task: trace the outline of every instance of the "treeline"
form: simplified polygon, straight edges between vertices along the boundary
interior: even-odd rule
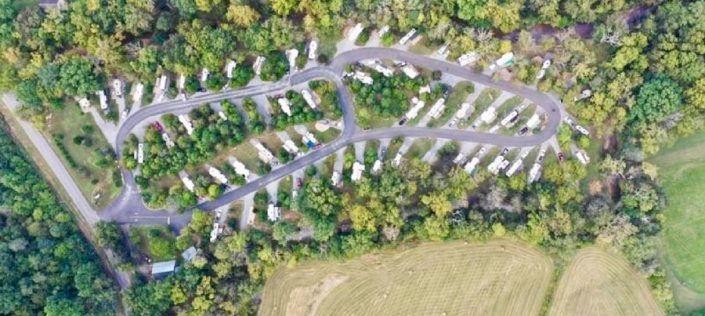
[[[554,160],[546,163],[544,179],[528,186],[524,172],[511,178],[492,176],[484,170],[473,176],[449,163],[457,153],[457,147],[450,145],[441,150],[441,163],[432,165],[416,160],[408,160],[399,168],[387,166],[376,176],[367,173],[358,184],[346,183],[345,188],[335,187],[312,167],[296,199],[284,201],[281,206],[297,210],[303,217],[299,220],[281,219],[275,223],[267,223],[265,214],[268,196],[258,193],[255,197],[259,224],[245,232],[233,232],[212,243],[206,242],[209,221],[199,217],[187,230],[179,236],[181,251],[193,243],[201,250],[199,258],[168,279],[131,289],[128,295],[131,304],[138,315],[193,311],[218,314],[255,314],[263,284],[278,267],[312,259],[327,260],[349,258],[383,248],[393,248],[404,243],[446,240],[484,240],[498,237],[519,239],[541,247],[560,258],[567,258],[580,247],[597,243],[620,249],[635,266],[647,276],[666,311],[675,311],[669,285],[656,261],[659,232],[661,228],[663,200],[653,179],[653,170],[649,165],[609,158],[599,166],[604,173],[603,182],[624,175],[618,185],[623,194],[616,199],[606,194],[584,194],[579,187],[587,174],[586,168],[573,159],[560,163]]]
[[[596,27],[593,45],[608,53],[605,60],[599,60],[588,44],[573,41],[569,50],[577,53],[568,59],[568,65],[572,65],[578,84],[567,90],[563,101],[572,106],[579,118],[590,122],[601,135],[622,134],[629,155],[642,157],[656,152],[664,142],[689,134],[702,127],[702,119],[705,109],[705,37],[701,35],[705,30],[702,20],[702,13],[705,7],[705,1],[667,1],[659,6],[640,23],[630,27],[623,18],[610,19]],[[574,98],[584,89],[592,89],[592,97],[575,103]]]
[[[269,56],[272,61],[265,64],[266,79],[275,80],[285,72],[281,51],[303,43],[307,35],[323,38],[335,38],[350,20],[366,23],[372,27],[390,26],[393,32],[399,34],[413,28],[423,31],[434,41],[451,43],[452,55],[456,56],[473,48],[483,53],[496,53],[499,42],[488,36],[490,29],[506,32],[539,24],[562,27],[576,23],[590,23],[626,8],[637,1],[597,2],[592,0],[518,1],[505,2],[496,0],[468,1],[445,0],[390,3],[381,1],[274,0],[263,2],[252,1],[150,0],[120,0],[68,1],[67,10],[46,13],[37,6],[23,6],[11,0],[0,0],[0,50],[5,52],[0,59],[0,89],[15,91],[23,104],[36,110],[51,106],[61,106],[63,97],[80,96],[96,91],[104,85],[106,78],[118,75],[142,81],[153,81],[159,71],[164,71],[193,76],[206,66],[212,73],[222,70],[226,59],[231,58],[243,64],[254,55]],[[322,45],[320,60],[325,61],[332,57],[331,47]],[[240,82],[251,74],[237,72],[235,81]],[[217,77],[209,85],[217,87]]]
[[[14,142],[7,132],[4,121],[0,122],[0,281],[0,314],[29,315],[37,314],[56,315],[115,315],[117,308],[117,294],[115,284],[101,269],[97,254],[81,234],[72,215],[59,202],[50,188],[26,158],[26,154]]]

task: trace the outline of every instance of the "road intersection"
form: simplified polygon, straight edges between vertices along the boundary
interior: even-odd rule
[[[144,107],[133,113],[120,125],[115,141],[117,152],[120,156],[124,141],[140,123],[150,119],[156,119],[166,113],[185,113],[204,104],[229,99],[236,99],[265,94],[284,92],[294,86],[315,79],[324,79],[332,81],[337,87],[337,93],[343,116],[343,131],[340,137],[332,142],[233,190],[228,191],[216,199],[198,204],[195,208],[209,211],[225,206],[254,192],[270,183],[318,161],[353,143],[362,141],[400,137],[425,137],[463,141],[506,147],[523,147],[541,144],[554,136],[565,112],[560,102],[554,97],[528,87],[504,81],[495,81],[491,77],[453,63],[392,48],[359,48],[338,54],[328,66],[313,67],[292,74],[277,82],[257,84],[240,89],[200,94],[185,100],[172,100]],[[398,60],[432,70],[444,72],[488,87],[502,90],[524,98],[541,107],[548,117],[545,126],[538,134],[522,136],[510,136],[447,128],[395,127],[370,130],[362,130],[357,127],[352,98],[342,81],[343,71],[345,65],[372,58]],[[190,221],[190,210],[180,214],[165,210],[150,210],[145,206],[131,171],[123,168],[122,172],[124,183],[123,189],[119,196],[98,215],[101,219],[134,224],[170,224],[178,228],[185,226]],[[79,193],[75,198],[86,200]]]

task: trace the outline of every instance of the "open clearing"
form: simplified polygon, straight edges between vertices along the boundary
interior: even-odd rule
[[[463,242],[429,243],[398,252],[384,252],[365,256],[344,262],[310,262],[294,268],[280,268],[268,281],[265,287],[259,315],[505,315],[538,315],[553,273],[553,264],[550,258],[539,251],[523,245],[507,241],[498,240],[493,242],[469,244]]]
[[[672,147],[664,150],[648,160],[659,167],[658,174],[667,197],[666,218],[663,235],[665,259],[671,273],[675,278],[674,291],[678,303],[681,309],[688,310],[705,306],[705,265],[701,264],[705,261],[705,232],[702,228],[705,224],[705,157],[705,133],[700,133],[680,140]]]
[[[664,315],[651,294],[648,283],[622,258],[595,247],[590,247],[582,250],[577,254],[562,275],[556,290],[550,310],[548,315]]]

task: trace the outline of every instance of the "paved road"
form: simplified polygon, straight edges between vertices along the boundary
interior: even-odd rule
[[[221,92],[196,96],[184,101],[177,100],[160,103],[143,108],[129,117],[119,130],[116,141],[118,154],[125,139],[140,122],[171,112],[185,112],[201,105],[226,99],[241,98],[254,95],[284,91],[294,85],[318,78],[323,78],[333,81],[337,86],[338,97],[343,113],[344,128],[341,136],[335,141],[261,177],[236,189],[227,192],[217,199],[199,204],[197,208],[209,211],[228,204],[249,194],[272,182],[321,159],[350,144],[360,141],[398,137],[426,137],[448,139],[488,144],[505,147],[520,147],[540,144],[554,135],[561,120],[562,106],[556,98],[527,87],[503,81],[494,81],[491,77],[448,62],[395,49],[385,48],[361,48],[339,54],[328,67],[317,67],[298,72],[278,82],[247,87],[239,90]],[[363,131],[356,127],[352,98],[340,79],[345,65],[369,58],[376,58],[402,60],[428,69],[442,71],[490,87],[506,91],[523,97],[543,108],[548,116],[546,127],[538,134],[519,137],[443,128],[397,127]],[[178,227],[186,226],[190,218],[190,212],[177,214],[163,210],[157,211],[149,210],[145,207],[130,170],[122,170],[125,181],[124,190],[118,198],[101,213],[101,217],[125,223],[151,224],[156,223],[168,223]]]
[[[86,199],[72,178],[65,166],[42,134],[30,123],[21,119],[17,119],[20,126],[27,135],[30,140],[41,154],[49,167],[71,198],[75,208],[89,225],[91,230],[100,219],[98,215]],[[125,289],[131,284],[128,273],[112,268],[109,262],[105,262],[115,276],[121,288]],[[12,112],[21,106],[15,96],[11,94],[2,94],[2,101]],[[107,249],[106,254],[111,253]]]
[[[76,184],[66,168],[58,156],[50,145],[40,132],[30,123],[21,119],[17,119],[20,125],[37,149],[42,155],[47,164],[73,201],[73,203],[84,219],[92,228],[100,219]],[[13,111],[20,107],[17,99],[12,94],[3,94],[2,99],[4,104]]]

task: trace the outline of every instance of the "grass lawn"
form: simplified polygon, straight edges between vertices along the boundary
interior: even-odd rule
[[[167,225],[150,225],[148,226],[131,226],[129,235],[131,242],[137,246],[141,253],[145,254],[153,260],[153,262],[160,261],[171,260],[176,258],[177,251],[174,245],[175,243],[175,237]]]
[[[93,204],[96,208],[101,209],[111,202],[119,194],[120,190],[114,183],[112,177],[116,167],[110,168],[99,167],[95,163],[106,156],[101,150],[111,151],[110,146],[96,125],[91,115],[82,113],[77,105],[67,105],[63,110],[55,111],[47,123],[44,135],[62,161],[88,201]],[[72,167],[67,158],[58,147],[53,137],[57,135],[63,135],[61,142],[66,149],[68,154],[77,164],[76,168]],[[73,140],[75,136],[87,136],[93,141],[90,147],[85,144],[75,144]],[[84,133],[80,127],[92,126],[93,132],[89,134]],[[100,198],[95,201],[94,196],[100,192]]]
[[[689,295],[690,304],[685,304],[686,295],[677,295],[688,293],[683,288],[679,291],[675,291],[677,300],[683,309],[690,307],[682,305],[705,305],[705,238],[705,193],[705,133],[702,132],[680,140],[670,148],[663,150],[648,161],[658,166],[660,179],[667,197],[667,205],[665,213],[667,220],[664,225],[663,240],[664,255],[666,263],[678,283],[675,287],[685,287],[695,292]]]
[[[460,107],[460,106],[467,98],[474,89],[474,85],[469,81],[461,81],[455,85],[446,102],[446,107],[442,115],[437,119],[431,119],[427,126],[431,128],[439,126],[449,121],[456,113]]]
[[[355,108],[357,119],[358,117],[358,123],[360,127],[373,129],[390,127],[396,125],[401,117],[397,118],[391,117],[385,118],[380,115],[375,114],[371,111],[363,107],[357,106]]]
[[[249,142],[245,141],[228,152],[245,165],[250,171],[255,172],[260,161],[258,157],[258,152]]]
[[[486,315],[538,315],[547,293],[554,269],[550,258],[537,250],[517,243],[496,240],[488,243],[466,243],[462,242],[428,243],[406,250],[388,251],[364,256],[343,262],[309,262],[294,268],[281,267],[267,282],[263,292],[259,315],[465,315],[469,314]]]
[[[39,4],[39,0],[13,0],[11,6],[16,10],[21,10],[28,7],[36,6]]]
[[[498,120],[502,119],[507,115],[523,101],[523,98],[516,96],[510,98],[498,106],[497,110],[498,116]]]
[[[425,138],[418,138],[414,142],[409,148],[405,156],[410,159],[415,158],[421,159],[432,147],[436,140],[437,139]]]
[[[474,102],[473,107],[474,111],[469,115],[467,119],[463,120],[459,123],[459,127],[463,128],[467,127],[475,121],[500,95],[501,91],[494,89],[490,88],[486,88],[482,90]]]
[[[412,45],[409,47],[409,51],[416,54],[425,55],[430,55],[434,53],[437,48],[435,47],[430,47],[428,37],[424,36],[424,37],[420,39],[417,43]],[[421,36],[423,35],[418,35]]]

